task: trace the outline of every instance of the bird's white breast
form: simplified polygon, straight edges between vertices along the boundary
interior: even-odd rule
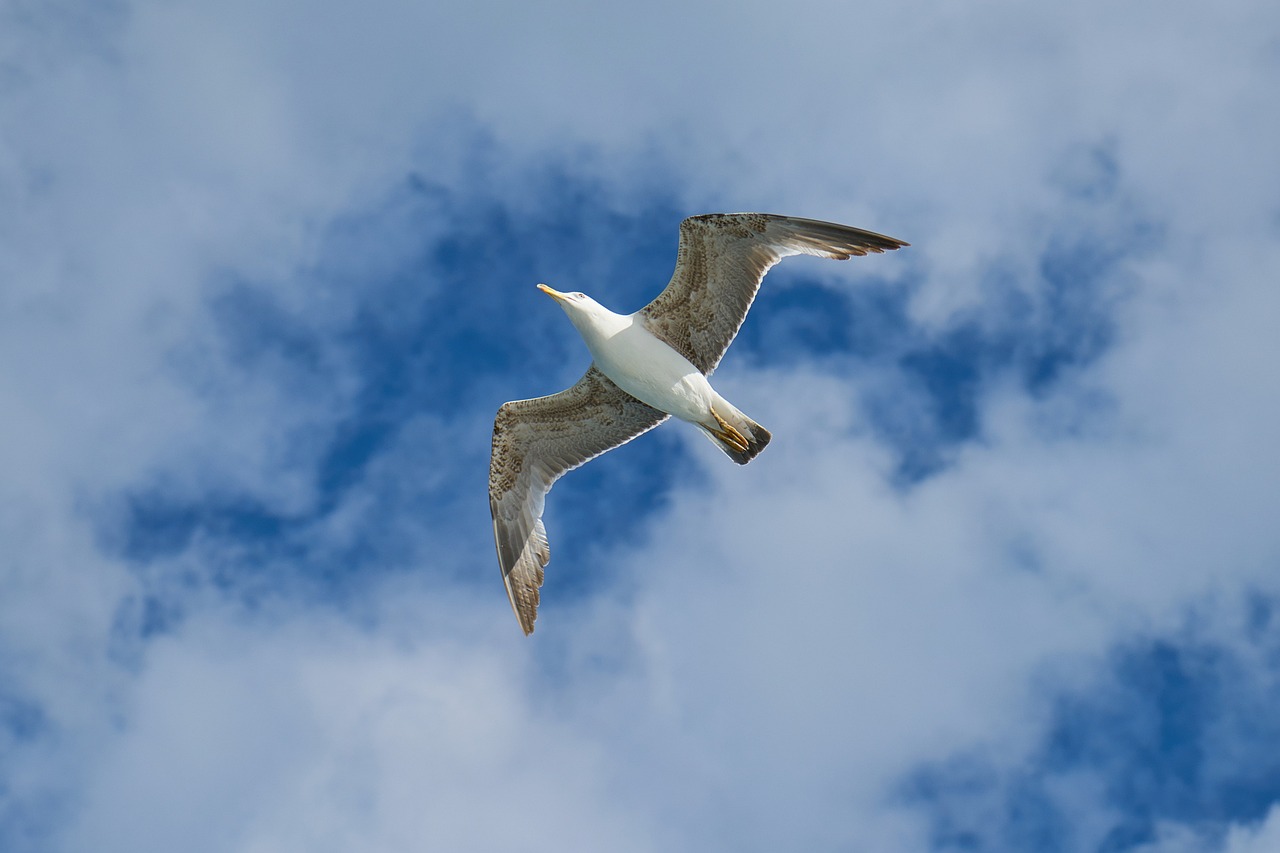
[[[706,419],[714,394],[702,373],[681,354],[650,333],[636,318],[629,324],[611,333],[584,336],[594,359],[600,370],[624,391],[645,403],[687,421],[699,422]]]

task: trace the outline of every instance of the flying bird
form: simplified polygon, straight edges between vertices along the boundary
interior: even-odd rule
[[[838,224],[776,215],[751,213],[698,215],[682,221],[675,271],[665,290],[635,314],[616,314],[581,292],[561,293],[541,283],[537,287],[559,303],[586,343],[594,361],[577,384],[555,395],[506,403],[499,408],[494,424],[489,491],[497,553],[510,603],[526,636],[533,632],[549,548],[542,517],[546,493],[562,474],[648,431],[672,416],[693,424],[736,463],[746,464],[767,446],[772,435],[716,392],[707,380],[739,330],[766,272],[783,257],[805,253],[840,260],[910,245],[898,239]]]

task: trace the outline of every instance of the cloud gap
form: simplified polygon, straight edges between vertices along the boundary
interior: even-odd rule
[[[1037,745],[1021,759],[999,758],[978,748],[914,770],[901,788],[904,800],[928,815],[935,850],[1131,850],[1156,841],[1173,826],[1183,826],[1205,845],[1217,845],[1233,825],[1260,822],[1280,795],[1280,759],[1270,747],[1280,738],[1280,724],[1268,712],[1253,713],[1280,701],[1280,636],[1272,625],[1258,626],[1257,614],[1274,606],[1275,598],[1254,596],[1242,601],[1237,616],[1255,627],[1246,641],[1222,633],[1221,619],[1189,618],[1175,635],[1134,637],[1110,649],[1104,671],[1085,684],[1053,689],[1049,716]]]

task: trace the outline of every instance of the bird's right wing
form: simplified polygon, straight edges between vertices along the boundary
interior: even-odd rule
[[[550,554],[542,518],[545,496],[555,481],[566,472],[662,423],[669,415],[628,395],[592,365],[575,385],[553,396],[505,403],[495,418],[489,486],[490,503],[497,551],[506,590],[515,613],[526,635],[533,632],[539,600],[539,590]]]
[[[766,214],[711,214],[687,218],[681,223],[678,256],[674,275],[662,293],[638,313],[648,330],[683,355],[705,375],[710,375],[737,334],[766,272],[783,257],[799,254],[816,255],[840,260],[907,246],[904,241],[867,231],[827,222]]]

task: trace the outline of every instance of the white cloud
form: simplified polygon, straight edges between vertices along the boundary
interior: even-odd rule
[[[1280,819],[1277,819],[1277,812],[1274,808],[1258,825],[1233,827],[1228,834],[1222,853],[1265,853],[1280,846]]]
[[[434,6],[391,2],[364,7],[284,3],[135,5],[104,19],[28,10],[0,94],[0,186],[11,201],[0,214],[1,533],[0,658],[8,690],[38,704],[58,738],[5,741],[7,799],[21,809],[48,802],[64,849],[486,849],[513,843],[537,849],[823,848],[920,849],[926,842],[922,816],[893,800],[894,786],[917,764],[977,744],[1015,763],[1041,733],[1044,679],[1068,679],[1132,633],[1170,631],[1191,605],[1273,585],[1280,405],[1274,380],[1278,193],[1275,12],[1259,2],[1203,14],[1191,3],[1047,8],[998,3],[855,9],[843,5],[620,8],[590,16],[573,4]],[[659,163],[676,180],[657,188],[691,207],[766,208],[876,227],[916,243],[900,256],[809,267],[841,288],[871,274],[915,281],[910,313],[920,335],[1003,321],[1002,288],[1026,292],[1045,329],[1054,324],[1039,265],[1048,246],[1125,242],[1144,226],[1157,235],[1101,272],[1116,330],[1112,349],[1036,397],[1004,378],[981,391],[981,439],[958,448],[951,468],[906,493],[890,488],[891,454],[866,426],[860,394],[901,381],[887,365],[853,378],[725,364],[716,385],[777,435],[768,455],[736,470],[689,432],[703,480],[679,483],[642,544],[615,548],[622,584],[576,605],[550,603],[531,644],[515,635],[486,543],[442,533],[441,560],[494,576],[493,596],[384,580],[342,615],[295,601],[254,617],[174,579],[211,574],[218,549],[200,549],[138,572],[95,539],[95,513],[122,490],[162,484],[176,494],[247,493],[281,513],[313,505],[316,430],[352,411],[356,368],[336,344],[321,354],[321,382],[293,386],[270,358],[244,370],[209,311],[210,297],[241,281],[325,339],[361,305],[362,293],[313,290],[334,217],[371,208],[411,171],[461,191],[479,186],[518,214],[539,210],[526,172],[572,150],[620,207],[654,190],[645,170]],[[422,418],[314,535],[341,545],[407,457],[405,482],[438,474],[407,445],[438,429]],[[160,585],[190,613],[175,632],[120,651],[120,613]],[[1263,849],[1275,820],[1229,833],[1227,850]],[[361,255],[346,260],[351,280],[387,261]],[[573,542],[551,498],[555,547]],[[384,251],[402,258],[414,235],[399,232]],[[497,156],[471,151],[486,136]]]
[[[613,799],[602,777],[602,749],[529,703],[523,673],[529,651],[470,620],[452,624],[457,633],[423,644],[420,629],[363,631],[344,621],[313,612],[300,619],[277,613],[267,625],[223,612],[192,619],[176,636],[157,641],[149,651],[146,671],[131,699],[128,722],[96,761],[86,787],[86,808],[59,838],[61,849],[160,850],[393,850],[431,848],[482,850],[515,844],[532,849],[655,849],[645,819]]]

